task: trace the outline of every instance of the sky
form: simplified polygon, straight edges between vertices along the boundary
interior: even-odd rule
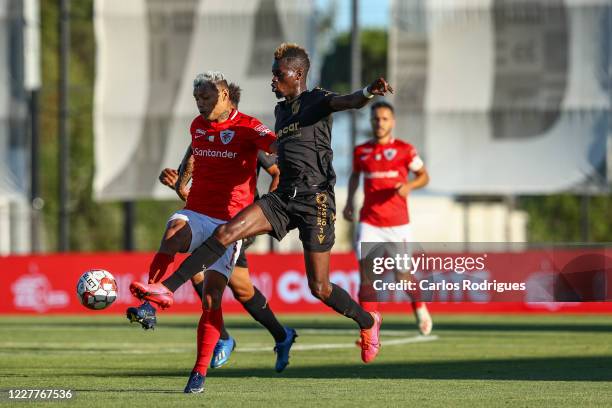
[[[346,113],[334,114],[334,136],[332,139],[332,146],[335,153],[334,156],[333,164],[337,174],[337,186],[346,186],[351,168],[351,155],[349,137],[349,117]],[[361,28],[368,27],[387,27],[389,22],[389,12],[390,0],[359,0],[359,20]],[[334,28],[336,32],[341,32],[350,30],[351,20],[351,8],[352,0],[315,0],[317,8],[325,10],[331,5],[335,3],[336,7],[336,18],[334,22]],[[366,129],[369,127],[367,117],[361,114],[359,128]]]
[[[390,0],[359,0],[359,5],[360,25],[363,27],[377,26],[379,27],[388,25]],[[336,31],[346,31],[350,29],[351,19],[351,8],[352,0],[316,0],[317,7],[325,9],[331,4],[335,3],[337,8],[337,18],[335,22],[335,27]]]

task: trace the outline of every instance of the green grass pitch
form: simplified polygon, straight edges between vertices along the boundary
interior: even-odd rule
[[[238,340],[238,348],[227,366],[209,372],[204,395],[183,395],[182,391],[194,361],[197,316],[161,316],[157,330],[147,332],[127,322],[123,316],[92,316],[86,317],[0,317],[0,405],[22,406],[135,407],[173,406],[240,407],[309,407],[324,406],[371,407],[390,406],[405,407],[492,406],[553,407],[612,406],[612,316],[550,315],[434,315],[434,338],[419,342],[412,316],[386,315],[383,324],[383,347],[376,361],[368,365],[361,364],[358,347],[353,346],[358,332],[348,319],[329,315],[281,316],[283,322],[296,328],[300,335],[288,369],[283,374],[275,374],[272,338],[246,316],[226,316],[228,331]],[[71,389],[75,394],[73,400],[49,402],[17,402],[8,398],[8,389]]]

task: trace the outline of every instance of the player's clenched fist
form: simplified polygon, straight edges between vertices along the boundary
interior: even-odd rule
[[[178,172],[174,169],[168,168],[164,168],[166,169],[163,169],[159,176],[159,179],[161,183],[167,186],[173,190],[175,189],[175,186],[178,180]]]
[[[397,194],[403,198],[407,198],[409,194],[411,189],[409,183],[400,183],[402,182],[395,184],[395,189]]]
[[[394,92],[392,88],[383,77],[380,77],[374,81],[368,86],[367,90],[372,94],[382,96],[389,92],[392,93]]]
[[[353,219],[354,209],[352,205],[349,205],[347,204],[343,211],[343,216],[345,220],[349,221],[353,221]]]

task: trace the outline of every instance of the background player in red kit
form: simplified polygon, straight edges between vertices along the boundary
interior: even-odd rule
[[[255,170],[259,149],[269,151],[271,145],[276,139],[274,133],[256,119],[243,114],[232,108],[227,82],[221,73],[209,72],[194,79],[194,96],[200,115],[193,120],[190,130],[192,140],[190,152],[194,159],[192,181],[185,208],[172,215],[169,222],[174,234],[186,238],[191,252],[205,241],[218,226],[225,223],[245,207],[253,202],[256,183]],[[198,326],[197,347],[197,359],[184,392],[201,392],[207,370],[215,345],[219,339],[223,321],[220,300],[213,303],[211,295],[203,290],[203,312]],[[227,284],[241,249],[241,241],[237,241],[225,249],[217,261],[206,269],[203,287],[211,282]]]
[[[382,101],[374,103],[371,107],[371,122],[373,139],[355,147],[353,158],[353,170],[350,177],[347,203],[343,212],[344,218],[352,222],[354,214],[354,196],[359,184],[360,175],[364,174],[364,202],[360,212],[359,222],[356,233],[355,251],[360,262],[360,272],[361,282],[359,294],[360,305],[369,311],[377,310],[376,296],[370,279],[362,262],[367,255],[362,253],[361,243],[366,242],[413,243],[409,217],[407,199],[410,191],[421,188],[428,184],[429,178],[427,171],[415,148],[411,144],[395,138],[393,134],[395,123],[394,111],[391,104]],[[432,320],[424,302],[413,301],[412,305],[421,334],[428,335],[432,328]],[[413,180],[409,179],[409,172],[416,174]]]

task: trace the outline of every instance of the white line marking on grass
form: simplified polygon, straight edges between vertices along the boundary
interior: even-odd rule
[[[0,348],[6,348],[6,350],[0,350],[0,355],[19,353],[31,353],[44,352],[56,354],[97,354],[103,351],[111,351],[115,354],[149,354],[157,352],[174,354],[192,352],[194,348],[194,343],[153,343],[145,345],[140,345],[136,350],[132,342],[81,342],[77,343],[67,342],[0,342]],[[298,351],[339,349],[357,348],[353,341],[346,343],[330,343],[296,344],[291,349]],[[298,334],[307,335],[350,335],[357,339],[358,331],[353,329],[300,329]],[[427,342],[438,340],[438,336],[434,335],[426,336],[418,335],[416,336],[383,340],[382,344],[387,346]],[[270,352],[273,348],[272,344],[257,342],[246,343],[246,347],[237,346],[236,352]],[[381,337],[405,336],[407,331],[391,330],[380,330]],[[261,329],[254,329],[245,328],[232,330],[232,332],[251,331],[261,331]],[[36,347],[40,350],[30,350]]]
[[[296,329],[298,332],[298,334],[312,334],[335,335],[343,335],[345,334],[358,336],[359,332],[358,329]],[[410,331],[402,330],[381,330],[380,332],[381,336],[405,336],[410,333]]]
[[[331,349],[341,349],[356,348],[355,343],[324,343],[322,344],[295,344],[290,350],[295,351],[326,350]],[[438,336],[423,336],[419,335],[419,336],[382,341],[382,345],[386,346],[393,345],[397,345],[426,342],[438,340]],[[266,352],[270,351],[270,347],[243,347],[237,346],[235,352]]]

